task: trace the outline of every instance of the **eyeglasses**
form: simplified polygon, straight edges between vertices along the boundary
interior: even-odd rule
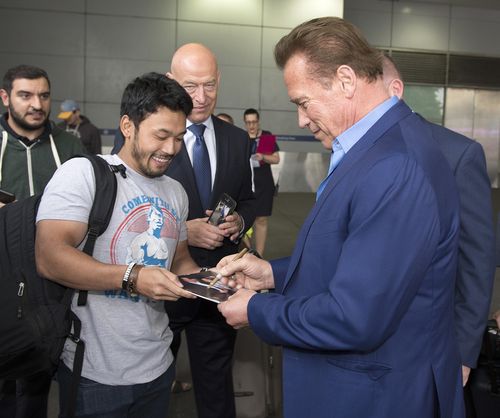
[[[214,80],[214,82],[212,82],[197,84],[192,83],[181,86],[190,94],[192,94],[196,92],[200,87],[202,87],[205,93],[210,92],[208,93],[215,92],[217,88],[217,84]]]
[[[244,123],[247,125],[254,125],[259,123],[259,121],[245,121]]]

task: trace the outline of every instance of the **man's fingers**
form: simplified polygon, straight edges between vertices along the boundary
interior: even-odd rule
[[[166,289],[166,291],[162,292],[160,299],[171,300],[177,300],[182,297],[185,298],[192,299],[196,298],[196,296],[189,292],[188,292],[180,287],[175,288],[177,289]]]
[[[238,260],[234,261],[228,260],[227,264],[226,264],[218,271],[224,276],[229,277],[237,272],[243,271],[244,267],[243,261],[242,260]]]

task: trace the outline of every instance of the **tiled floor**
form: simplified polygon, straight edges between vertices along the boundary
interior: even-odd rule
[[[272,373],[274,380],[270,388],[274,405],[262,405],[262,395],[259,399],[259,390],[263,390],[258,377],[264,373],[269,376],[269,370],[265,370],[267,366],[270,355],[268,347],[262,344],[251,334],[250,330],[240,331],[235,365],[235,390],[244,396],[245,392],[252,392],[253,396],[237,398],[238,418],[245,418],[279,416],[280,401],[278,376],[279,372],[276,368]],[[275,258],[288,255],[292,250],[297,233],[307,213],[314,202],[314,194],[308,193],[281,193],[275,200],[273,215],[270,219],[268,241],[265,258]],[[188,392],[172,395],[168,418],[196,418],[196,413],[194,403],[193,390]],[[186,353],[183,343],[178,364],[179,373],[181,378],[189,381],[189,371]],[[499,269],[497,269],[492,304],[492,308],[500,309],[500,278]],[[57,418],[57,389],[55,386],[50,397],[49,418]],[[500,193],[494,192],[494,206],[496,214],[500,208]],[[257,415],[258,411],[269,411],[274,409],[274,413]],[[273,351],[274,358],[279,358],[279,352]],[[253,357],[249,356],[249,352],[255,353]],[[268,393],[266,399],[270,398]]]

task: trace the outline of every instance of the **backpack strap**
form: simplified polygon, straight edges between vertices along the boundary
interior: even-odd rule
[[[89,217],[88,226],[88,233],[87,240],[82,251],[89,255],[92,255],[96,240],[107,228],[113,212],[117,191],[117,182],[115,173],[120,172],[124,178],[126,177],[124,165],[117,166],[111,165],[102,158],[96,155],[84,155],[91,162],[94,170],[96,182],[95,196]]]
[[[91,162],[95,173],[96,185],[95,194],[93,204],[89,215],[87,239],[82,252],[92,256],[97,238],[107,229],[113,212],[117,191],[117,186],[116,173],[120,173],[126,179],[126,168],[122,165],[111,165],[104,159],[96,155],[82,155]],[[87,291],[79,290],[78,306],[82,306],[86,304],[87,296]]]
[[[81,331],[81,322],[74,312],[70,310],[69,315],[72,322],[73,333],[68,336],[74,342],[76,346],[73,364],[72,375],[72,379],[70,385],[67,407],[66,411],[62,411],[67,418],[72,418],[75,416],[78,391],[83,365],[85,346],[85,344],[83,340],[79,338]]]

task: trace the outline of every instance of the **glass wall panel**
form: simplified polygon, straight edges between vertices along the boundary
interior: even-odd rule
[[[470,89],[448,88],[446,92],[445,126],[470,138],[472,137],[474,122],[474,90]]]
[[[448,88],[447,93],[445,117],[445,126],[465,135],[481,143],[485,152],[488,174],[493,187],[498,187],[499,146],[500,138],[500,120],[498,115],[500,115],[500,92],[496,91],[471,89]]]
[[[404,98],[406,102],[413,110],[421,115],[428,120],[441,125],[443,121],[444,91],[443,87],[408,85],[406,84],[404,92]]]
[[[498,187],[499,133],[500,97],[500,92],[496,91],[476,90],[474,104],[474,125],[472,138],[481,143],[484,149],[486,157],[488,172],[493,187]]]

